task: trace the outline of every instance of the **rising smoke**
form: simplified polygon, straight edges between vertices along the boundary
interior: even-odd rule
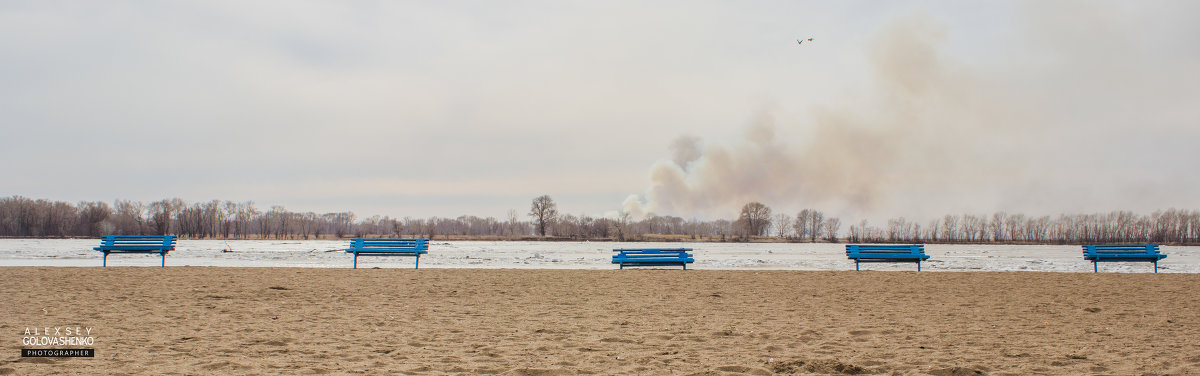
[[[750,122],[740,139],[718,143],[684,135],[670,144],[671,158],[657,161],[650,170],[650,185],[643,194],[628,196],[622,208],[637,218],[650,213],[691,217],[732,217],[745,202],[760,201],[788,214],[803,208],[817,208],[831,214],[856,218],[928,218],[948,213],[1006,211],[1058,212],[1156,208],[1152,205],[1185,206],[1195,203],[1194,199],[1179,201],[1177,196],[1148,201],[1128,194],[1141,188],[1142,183],[1103,176],[1107,189],[1083,182],[1101,173],[1122,174],[1121,160],[1095,150],[1120,144],[1119,135],[1133,124],[1090,123],[1098,116],[1079,117],[1074,112],[1090,93],[1045,104],[1049,92],[1064,92],[1059,88],[1047,91],[1042,85],[1071,85],[1049,79],[1065,72],[1030,73],[1011,81],[968,69],[966,65],[948,58],[942,51],[949,31],[939,21],[923,16],[911,16],[896,20],[879,30],[866,52],[875,78],[869,101],[811,110],[811,116],[798,124],[781,124],[772,111],[764,111]],[[803,127],[805,137],[783,135],[789,127]],[[1080,132],[1087,139],[1100,145],[1080,145]],[[1090,122],[1086,131],[1077,122]],[[1104,113],[1106,108],[1087,108]]]

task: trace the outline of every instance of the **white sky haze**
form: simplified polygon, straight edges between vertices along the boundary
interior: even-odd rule
[[[812,207],[849,220],[1000,211],[1051,214],[1200,207],[1200,147],[1200,1],[913,1],[741,2],[676,1],[424,1],[0,1],[0,194],[57,200],[252,200],[262,206],[283,205],[294,211],[353,211],[360,216],[503,216],[509,208],[525,214],[533,197],[549,193],[566,213],[595,215],[622,210],[702,218],[732,218],[747,201],[760,201],[784,213]]]

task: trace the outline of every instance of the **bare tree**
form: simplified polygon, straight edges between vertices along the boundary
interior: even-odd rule
[[[797,215],[793,224],[795,235],[800,239],[807,238],[811,230],[811,226],[808,224],[812,216],[811,214],[812,210],[808,209],[802,209]]]
[[[47,212],[45,216],[44,227],[41,231],[45,236],[61,237],[70,233],[69,229],[78,216],[76,208],[68,202],[60,201],[52,202],[39,200],[39,202],[44,202],[46,207]]]
[[[821,235],[823,220],[824,216],[822,212],[815,210],[810,210],[810,216],[808,222],[810,229],[809,235],[810,239],[810,242],[815,242]]]
[[[533,199],[529,214],[536,221],[539,236],[546,237],[546,230],[548,225],[554,223],[558,215],[557,206],[549,195],[543,195]]]
[[[975,241],[977,236],[980,235],[981,231],[986,231],[986,221],[973,215],[963,214],[961,217],[961,222],[962,236],[960,239],[970,242]]]
[[[151,226],[152,224],[154,234],[163,235],[170,233],[170,224],[174,213],[174,209],[170,200],[162,200],[151,203],[150,207],[151,215]]]
[[[849,239],[850,242],[869,242],[878,240],[876,237],[877,233],[882,234],[881,230],[878,231],[868,224],[868,221],[864,219],[857,225],[851,225],[849,232],[850,232]]]
[[[741,210],[738,221],[743,225],[744,232],[747,237],[751,236],[764,235],[770,223],[771,213],[770,208],[763,204],[758,202],[751,202],[744,205]]]
[[[617,218],[610,222],[613,228],[616,233],[618,241],[626,241],[626,237],[629,232],[629,226],[631,219],[631,214],[625,211],[621,211],[617,213]]]
[[[887,222],[886,230],[885,230],[888,241],[905,241],[907,222],[902,216],[901,218],[889,219]]]
[[[506,226],[508,235],[514,235],[518,234],[518,230],[520,222],[520,217],[518,211],[515,209],[509,209],[507,212],[507,219]],[[521,235],[527,235],[526,233]]]
[[[1002,212],[995,212],[993,215],[989,223],[989,230],[992,242],[1000,241],[1004,234],[1007,213]]]
[[[125,200],[116,200],[113,205],[114,215],[113,219],[118,233],[129,235],[143,235],[145,231],[144,216],[145,207],[143,203],[137,201]]]
[[[826,235],[826,239],[830,242],[837,242],[837,234],[841,225],[841,220],[835,217],[826,219],[823,223],[823,228]]]
[[[97,237],[108,232],[102,222],[108,219],[112,212],[107,203],[96,201],[98,202],[81,202],[79,205],[79,224],[82,233],[88,236]]]
[[[780,213],[774,217],[772,225],[776,231],[777,237],[782,238],[787,238],[788,231],[791,226],[791,217],[784,213]]]
[[[225,201],[222,206],[221,211],[222,212],[221,216],[222,220],[220,226],[220,230],[222,238],[228,239],[234,231],[236,220],[236,216],[238,213],[237,208],[237,204],[231,201]]]
[[[944,238],[949,241],[955,241],[959,239],[958,234],[959,229],[958,224],[958,217],[951,215],[945,215],[942,222],[943,226],[943,230],[942,230]]]

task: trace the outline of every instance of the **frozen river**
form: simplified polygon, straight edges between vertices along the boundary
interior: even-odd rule
[[[696,261],[689,269],[762,270],[853,270],[855,264],[844,256],[844,244],[770,243],[661,243],[436,241],[431,242],[429,253],[421,258],[421,268],[517,268],[540,269],[615,269],[610,262],[613,248],[693,248]],[[351,266],[353,256],[342,251],[350,241],[182,240],[166,259],[167,266],[285,267],[347,268]],[[1067,245],[954,245],[926,244],[926,253],[932,257],[922,265],[922,271],[1025,271],[1092,272],[1092,264],[1082,259],[1080,247]],[[0,266],[100,266],[102,253],[91,250],[100,243],[98,239],[0,239]],[[1200,247],[1163,246],[1161,250],[1170,257],[1160,262],[1160,272],[1177,273],[1200,273]],[[359,257],[359,267],[410,268],[414,259],[410,257]],[[115,266],[159,266],[158,255],[119,254],[110,256],[108,261]],[[1101,272],[1152,272],[1151,263],[1101,263]],[[863,264],[863,270],[915,270],[914,264]]]

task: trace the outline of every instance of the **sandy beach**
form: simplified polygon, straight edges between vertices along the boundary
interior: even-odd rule
[[[0,374],[332,374],[355,373],[551,375],[600,374],[887,374],[902,375],[1149,374],[1200,375],[1200,274],[1127,274],[952,272],[815,272],[811,271],[363,269],[167,267],[54,268],[0,267],[0,344]],[[95,358],[22,358],[26,333],[36,328],[90,328]]]

